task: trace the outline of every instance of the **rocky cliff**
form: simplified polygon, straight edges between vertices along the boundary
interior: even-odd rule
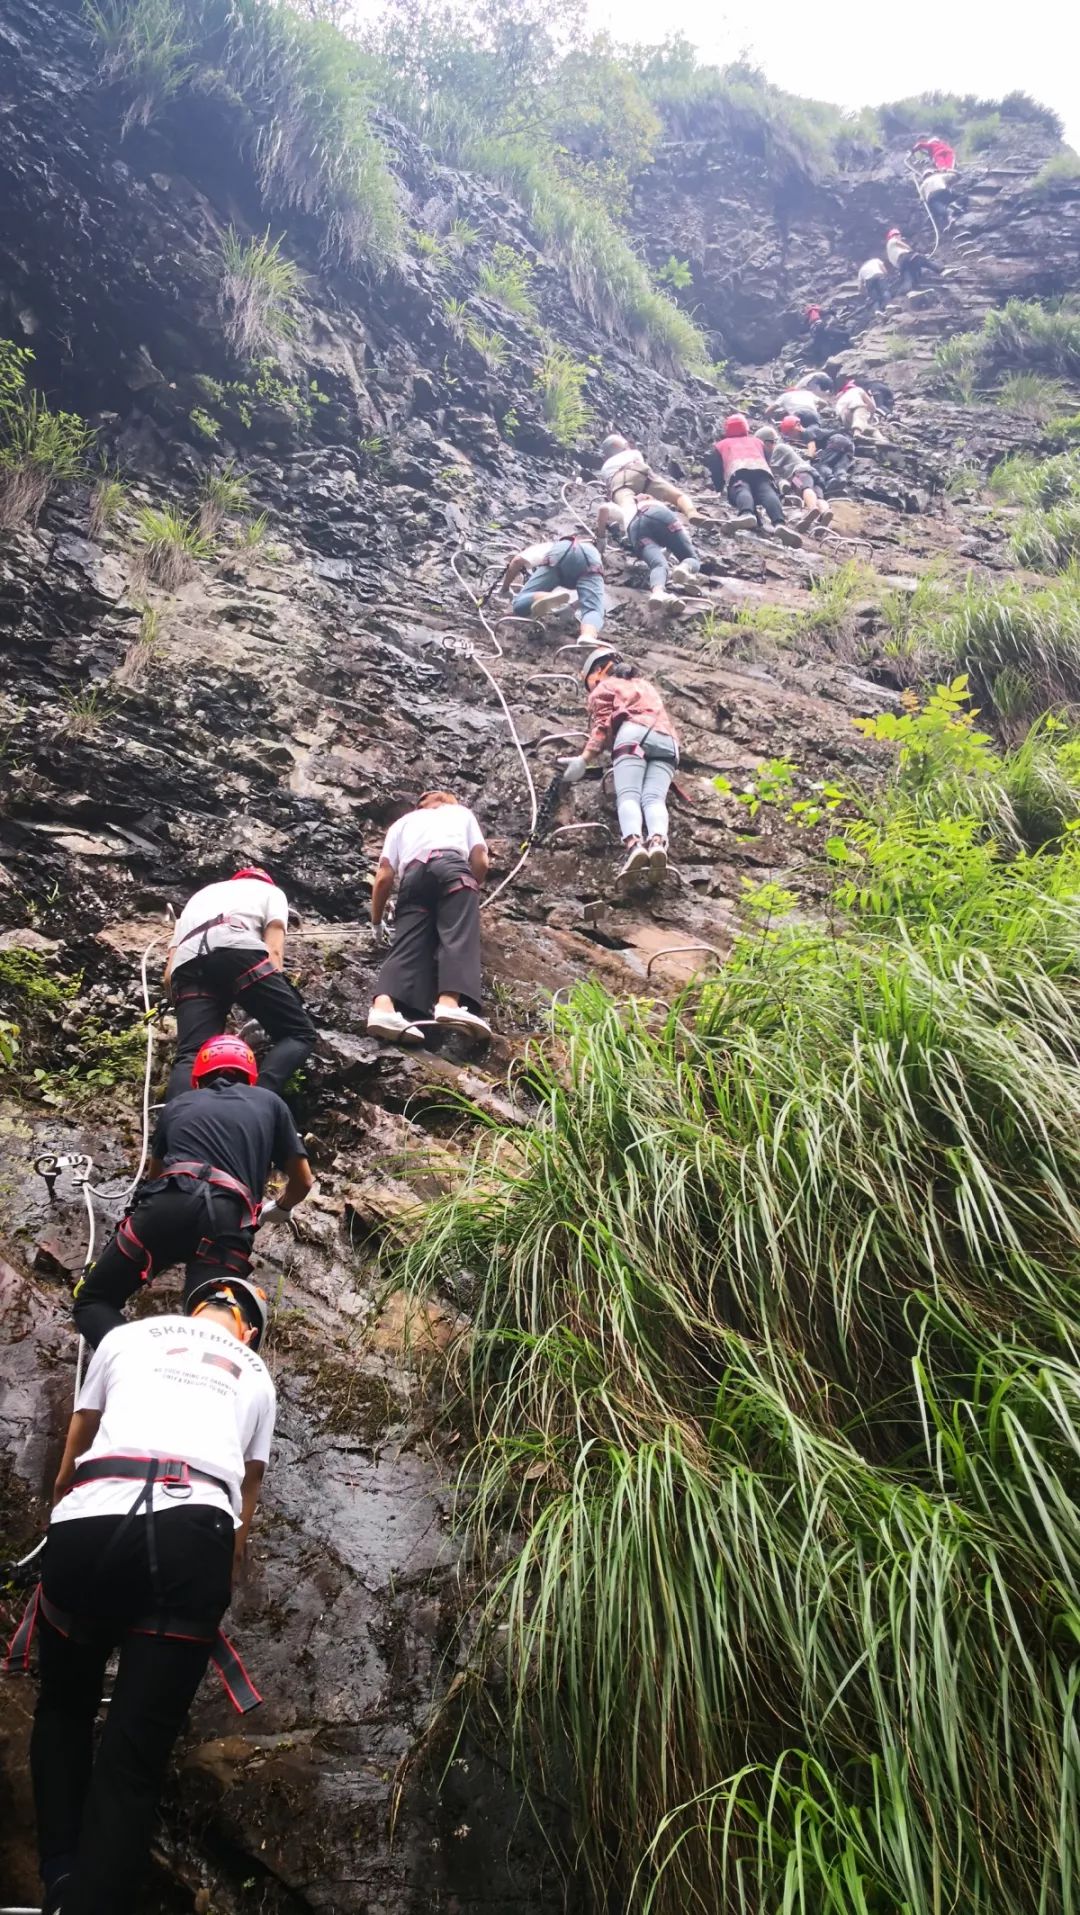
[[[96,428],[96,447],[125,489],[102,514],[102,479],[54,489],[37,523],[0,532],[0,644],[3,656],[0,979],[20,1049],[10,1057],[3,1117],[0,1408],[6,1552],[18,1556],[39,1534],[75,1376],[65,1283],[85,1254],[85,1210],[69,1172],[51,1194],[33,1169],[39,1153],[90,1151],[97,1182],[119,1189],[139,1151],[140,957],[191,888],[242,858],[269,862],[299,912],[290,958],[321,1035],[296,1099],[321,1187],[293,1237],[260,1251],[278,1313],[272,1360],[283,1409],[252,1575],[233,1619],[267,1702],[251,1728],[238,1729],[209,1683],[200,1698],[165,1809],[151,1909],[375,1912],[552,1910],[575,1903],[555,1782],[535,1825],[506,1772],[498,1742],[429,1748],[426,1729],[466,1650],[458,1630],[468,1583],[448,1532],[458,1435],[435,1416],[437,1353],[469,1299],[450,1296],[411,1323],[377,1267],[382,1235],[406,1206],[447,1186],[469,1142],[453,1097],[507,1111],[506,1075],[553,993],[592,973],[617,991],[670,991],[726,948],[745,879],[786,878],[807,860],[805,837],[767,812],[750,817],[713,789],[717,774],[739,787],[765,759],[795,761],[809,780],[874,773],[874,751],[850,724],[895,699],[904,681],[880,608],[936,564],[943,580],[1008,573],[1007,524],[979,491],[989,466],[1036,434],[1029,413],[941,396],[933,349],[1010,297],[1048,297],[1080,286],[1080,195],[1075,181],[1032,187],[1053,139],[1021,125],[967,171],[970,209],[939,250],[951,273],[929,302],[898,302],[870,328],[851,300],[852,272],[893,220],[916,227],[920,208],[898,144],[829,182],[756,180],[754,157],[712,137],[670,144],[636,190],[634,215],[655,259],[686,257],[701,318],[729,363],[719,385],[663,375],[587,319],[516,204],[480,179],[440,165],[397,123],[385,122],[412,243],[381,277],[327,266],[315,217],[290,216],[285,248],[304,276],[298,326],[263,372],[231,346],[220,299],[222,239],[267,228],[253,170],[196,103],[128,129],[79,11],[12,0],[0,20],[0,335],[32,350],[34,384]],[[799,313],[810,297],[832,304],[850,340],[845,366],[887,378],[898,395],[885,450],[860,461],[830,531],[792,553],[703,524],[706,581],[681,618],[649,622],[640,574],[616,553],[608,570],[612,632],[662,686],[683,735],[686,803],[675,812],[672,874],[647,904],[614,897],[615,818],[599,785],[565,796],[546,833],[484,915],[496,1037],[484,1050],[453,1037],[408,1056],[364,1034],[377,952],[366,924],[366,893],[385,826],[422,785],[448,784],[475,808],[495,850],[494,885],[510,874],[559,759],[582,735],[581,692],[558,648],[574,636],[483,624],[474,602],[516,546],[590,517],[596,459],[560,448],[543,390],[548,334],[582,370],[596,434],[617,425],[704,497],[700,454],[728,403],[759,404],[800,367]],[[15,1902],[34,1899],[24,1759],[30,1690],[0,1695],[6,1811],[0,1821],[0,1889]],[[148,576],[139,510],[200,511],[211,540],[170,589]],[[479,281],[501,245],[528,263],[531,314],[513,311]],[[867,568],[833,621],[807,618],[838,566]],[[228,465],[247,488],[207,518],[207,479]]]

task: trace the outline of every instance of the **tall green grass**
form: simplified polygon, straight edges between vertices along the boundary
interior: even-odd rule
[[[523,1067],[534,1119],[525,1129],[472,1115],[485,1129],[470,1183],[430,1211],[402,1266],[418,1287],[473,1272],[479,1297],[454,1373],[476,1442],[462,1479],[463,1516],[482,1571],[474,1665],[504,1689],[503,1713],[523,1770],[572,1774],[575,1829],[596,1908],[667,1915],[833,1910],[834,1915],[1051,1915],[1076,1906],[1080,1666],[1080,845],[1069,835],[1044,852],[1005,855],[976,819],[913,819],[899,794],[890,818],[838,840],[846,910],[829,926],[777,926],[740,937],[722,976],[664,1005],[613,1002],[597,984],[581,985]]]

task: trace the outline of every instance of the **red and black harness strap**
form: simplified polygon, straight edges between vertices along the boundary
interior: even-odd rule
[[[561,543],[566,548],[555,562],[553,567],[562,587],[575,590],[578,579],[592,575],[602,575],[603,569],[601,564],[588,564],[577,573],[574,580],[569,580],[564,577],[562,567],[585,542],[580,539],[578,535],[573,535],[566,539],[555,542],[549,553],[549,565],[552,553]]]
[[[258,1223],[259,1206],[249,1188],[239,1179],[209,1163],[185,1160],[177,1163],[166,1163],[161,1182],[190,1180],[199,1185],[204,1185],[211,1227],[213,1228],[212,1196],[216,1192],[240,1198],[247,1208],[243,1223],[244,1228],[254,1228]],[[153,1185],[143,1188],[157,1188],[157,1179]]]
[[[239,1713],[246,1714],[263,1702],[234,1646],[220,1629],[193,1618],[162,1614],[140,1618],[124,1625],[124,1633],[211,1644],[210,1659],[217,1669],[230,1700]],[[40,1617],[65,1638],[86,1643],[100,1637],[102,1625],[68,1614],[49,1601],[39,1583],[33,1592],[0,1667],[4,1675],[29,1674],[32,1640]]]

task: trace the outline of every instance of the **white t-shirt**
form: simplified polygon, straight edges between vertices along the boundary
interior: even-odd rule
[[[918,183],[918,190],[926,203],[948,189],[953,177],[951,172],[930,171]]]
[[[269,924],[277,922],[288,928],[288,902],[282,889],[257,879],[243,878],[212,883],[195,893],[185,906],[177,922],[171,949],[177,953],[174,965],[181,965],[199,956],[204,941],[199,927],[224,914],[227,920],[206,932],[206,948],[265,948],[264,931]]]
[[[557,541],[547,540],[547,541],[535,543],[522,550],[519,556],[528,566],[532,570],[546,564],[548,554]]]
[[[901,237],[897,236],[889,239],[887,243],[886,251],[889,264],[894,267],[898,266],[901,260],[912,250],[909,244]]]
[[[247,1461],[268,1462],[276,1415],[276,1393],[263,1359],[227,1331],[205,1318],[159,1316],[122,1325],[109,1332],[95,1352],[76,1400],[75,1409],[102,1411],[98,1432],[85,1457],[118,1454],[179,1459],[222,1480],[228,1491],[198,1480],[182,1491],[156,1484],[153,1494],[155,1512],[181,1506],[208,1505],[231,1512],[238,1527],[242,1508],[241,1488]],[[134,1479],[91,1482],[68,1493],[53,1511],[52,1521],[127,1513],[138,1496],[139,1485]]]
[[[856,411],[863,409],[874,412],[875,404],[871,396],[862,389],[856,386],[839,394],[834,401],[834,409],[839,422],[845,426],[849,425]]]
[[[402,872],[413,860],[426,860],[436,850],[455,850],[467,859],[471,849],[487,844],[472,810],[460,805],[442,804],[412,811],[391,827],[386,836],[381,855],[396,872]]]
[[[872,279],[884,276],[887,270],[883,261],[879,258],[870,258],[859,268],[858,279],[860,286],[864,286]]]
[[[600,479],[610,486],[614,484],[619,475],[631,470],[638,471],[646,471],[647,463],[643,454],[639,449],[629,448],[613,455],[601,466]]]
[[[820,396],[807,389],[802,388],[786,389],[776,403],[777,408],[784,406],[792,410],[819,412]]]

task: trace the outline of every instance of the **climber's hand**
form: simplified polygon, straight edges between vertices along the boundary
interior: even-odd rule
[[[575,785],[584,778],[589,767],[589,762],[584,755],[580,754],[565,761],[562,773],[562,783],[569,785]]]
[[[291,1221],[291,1211],[280,1206],[277,1202],[272,1200],[262,1206],[259,1218],[259,1228],[268,1225],[278,1224]]]

